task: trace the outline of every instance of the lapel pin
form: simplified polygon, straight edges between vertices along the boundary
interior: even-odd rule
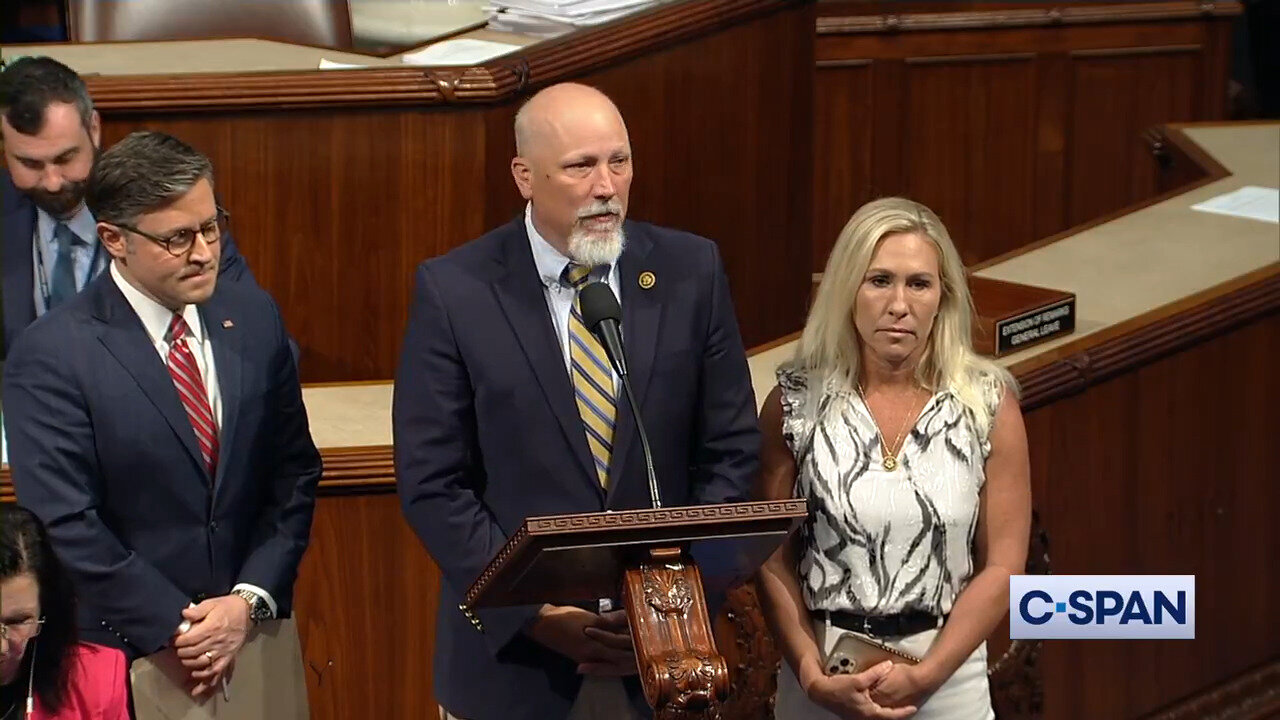
[[[230,328],[234,327],[233,320],[227,319],[222,321],[222,328]]]
[[[653,288],[656,283],[656,277],[654,273],[649,271],[644,271],[639,276],[638,283],[641,288],[647,290]]]

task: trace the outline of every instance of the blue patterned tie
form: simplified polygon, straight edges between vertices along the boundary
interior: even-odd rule
[[[73,297],[77,292],[74,264],[72,249],[78,239],[68,226],[62,223],[57,223],[54,232],[54,238],[57,250],[50,286],[49,305],[48,309],[52,309]]]

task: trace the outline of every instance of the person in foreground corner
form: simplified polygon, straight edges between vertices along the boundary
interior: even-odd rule
[[[19,336],[5,366],[4,399],[13,480],[18,499],[42,519],[79,592],[81,637],[122,649],[131,660],[172,646],[191,676],[193,694],[206,693],[223,678],[255,622],[289,614],[297,569],[308,543],[321,460],[311,439],[297,375],[281,315],[269,295],[252,283],[218,282],[219,242],[225,231],[225,216],[215,203],[213,173],[208,159],[177,139],[158,132],[133,133],[105,152],[90,175],[86,197],[112,264],[80,293],[49,312]]]
[[[766,563],[758,575],[765,614],[786,661],[778,673],[777,720],[800,720],[915,717],[936,720],[989,720],[994,717],[987,682],[985,641],[1007,610],[1009,575],[1024,572],[1030,524],[1029,466],[1026,436],[1013,379],[1003,368],[973,352],[970,341],[970,298],[960,257],[941,221],[924,205],[891,197],[863,205],[845,226],[829,259],[793,360],[777,370],[778,381],[761,410],[763,445],[759,495],[768,499],[798,496],[809,501],[809,520]],[[878,641],[917,660],[884,660],[850,674],[830,673],[826,659],[866,651],[864,639]]]
[[[0,506],[0,718],[7,720],[128,720],[129,716],[124,656],[119,650],[77,641],[75,592],[50,544],[44,528],[35,515],[18,505],[4,504]]]
[[[510,165],[516,184],[529,205],[514,221],[418,267],[413,305],[395,383],[393,418],[397,483],[406,518],[444,573],[436,635],[435,686],[443,717],[471,720],[619,720],[647,716],[625,617],[611,598],[583,607],[542,605],[477,611],[477,626],[459,609],[462,595],[527,516],[650,507],[643,453],[636,438],[636,421],[601,346],[585,328],[578,312],[577,288],[590,281],[606,282],[620,297],[629,373],[650,439],[664,506],[744,501],[757,470],[759,437],[748,367],[719,253],[714,242],[686,233],[625,219],[632,170],[631,147],[623,119],[611,101],[596,89],[564,83],[539,92],[516,115],[517,156]]]

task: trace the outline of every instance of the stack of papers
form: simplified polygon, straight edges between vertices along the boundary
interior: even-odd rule
[[[492,0],[486,8],[489,14],[489,27],[495,30],[542,36],[553,36],[578,28],[598,25],[613,21],[656,4],[657,0]]]

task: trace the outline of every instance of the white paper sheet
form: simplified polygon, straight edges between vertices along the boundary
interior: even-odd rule
[[[405,54],[402,59],[405,64],[442,66],[449,65],[475,65],[520,49],[519,45],[467,38],[457,38],[437,43],[415,52]]]
[[[1255,186],[1244,186],[1234,191],[1215,197],[1192,206],[1193,210],[1280,224],[1280,189]]]
[[[327,69],[354,69],[363,68],[369,66],[355,64],[341,63],[322,58],[321,58],[319,62],[318,68],[322,70]]]

